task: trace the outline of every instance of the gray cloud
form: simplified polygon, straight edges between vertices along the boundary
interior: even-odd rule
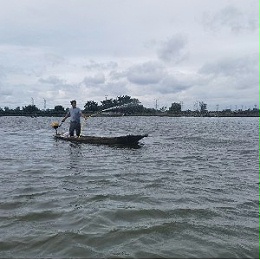
[[[127,79],[132,83],[140,85],[156,84],[160,82],[162,79],[164,75],[164,69],[159,63],[155,62],[146,62],[146,63],[135,65],[129,68],[127,72]]]
[[[90,60],[87,64],[83,66],[83,68],[87,68],[86,69],[91,71],[94,70],[107,70],[116,69],[118,66],[117,62],[111,61],[106,63],[104,62],[97,62],[94,60]]]
[[[166,62],[178,63],[182,61],[187,58],[187,52],[185,48],[187,44],[187,39],[184,35],[180,34],[176,34],[167,40],[161,43],[161,45],[158,50],[158,58]]]
[[[205,28],[215,31],[223,30],[224,28],[228,29],[232,32],[236,33],[240,32],[244,30],[255,31],[258,27],[258,16],[256,10],[251,10],[250,13],[246,13],[245,10],[241,10],[237,7],[233,5],[229,5],[214,14],[206,13],[204,14],[203,21]],[[254,7],[258,9],[257,5]]]
[[[63,85],[64,83],[65,82],[61,79],[55,76],[48,76],[50,77],[43,79],[45,78],[40,78],[38,81],[41,83],[46,84],[59,85]]]
[[[198,71],[198,75],[197,79],[194,83],[193,87],[188,90],[188,94],[195,100],[202,100],[209,104],[210,109],[214,109],[217,104],[222,104],[222,109],[233,104],[233,108],[236,105],[246,104],[248,106],[252,106],[258,102],[259,83],[258,70],[258,54],[253,55],[222,57],[222,58],[203,65]]]
[[[127,72],[125,71],[111,70],[109,73],[109,75],[110,79],[114,81],[118,81],[124,79],[128,78],[127,77]]]
[[[199,71],[200,73],[205,74],[213,74],[217,75],[222,74],[227,76],[234,75],[236,76],[239,75],[247,73],[255,72],[257,68],[258,64],[258,54],[254,54],[254,55],[239,57],[226,57],[218,61],[217,61],[203,65]]]
[[[250,88],[258,86],[259,82],[258,71],[259,71],[258,58],[258,54],[253,54],[255,55],[251,55],[240,57],[227,57],[215,62],[208,63],[201,67],[198,72],[205,75],[209,75],[216,80],[216,78],[225,78],[231,84],[237,88],[244,89]]]
[[[105,75],[102,73],[98,73],[93,76],[86,76],[83,81],[86,86],[93,85],[97,85],[106,83],[105,82]]]
[[[75,1],[51,0],[28,0],[24,1],[12,0],[1,0],[0,7],[0,89],[5,105],[22,102],[30,103],[30,98],[38,99],[41,105],[43,97],[47,99],[47,104],[54,104],[58,102],[67,106],[72,97],[78,100],[91,99],[103,100],[105,95],[111,98],[120,95],[138,96],[141,102],[159,96],[168,100],[177,98],[186,102],[202,97],[224,101],[236,103],[238,99],[255,101],[258,88],[258,47],[259,43],[258,32],[258,4],[256,0],[220,0],[216,1],[202,0],[190,1],[174,0],[164,0],[163,4],[158,0],[133,1],[129,0],[92,1],[80,0]],[[255,51],[255,55],[247,55]]]
[[[0,94],[3,99],[3,96],[11,96],[13,94],[13,90],[9,88],[8,90],[7,86],[6,88],[3,83],[2,84],[0,80]]]
[[[178,93],[188,89],[192,86],[192,82],[186,81],[188,80],[183,80],[179,79],[176,77],[172,75],[169,75],[163,79],[161,83],[161,87],[159,88],[159,92],[164,93]]]

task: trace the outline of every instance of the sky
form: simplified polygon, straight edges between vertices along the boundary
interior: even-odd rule
[[[92,100],[98,102],[119,96],[126,95],[136,98],[146,107],[170,107],[173,102],[182,102],[184,110],[196,108],[198,102],[206,102],[209,110],[236,109],[245,109],[259,107],[259,0],[81,0],[0,0],[0,107],[16,108],[34,104],[40,109],[44,109],[44,101],[47,109],[59,105],[70,108],[70,100],[76,99],[79,107],[83,108],[85,103]]]

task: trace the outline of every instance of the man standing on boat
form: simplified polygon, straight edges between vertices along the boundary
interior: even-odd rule
[[[76,108],[76,100],[73,100],[70,102],[72,106],[69,110],[65,116],[62,120],[63,123],[68,117],[71,117],[70,121],[69,134],[70,136],[74,136],[74,132],[76,129],[76,133],[77,137],[79,137],[81,132],[81,127],[80,118],[81,116],[85,118],[85,121],[87,118],[77,106]]]

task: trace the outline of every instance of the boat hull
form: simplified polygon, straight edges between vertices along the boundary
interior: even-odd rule
[[[68,137],[58,134],[54,135],[55,138],[60,140],[69,141],[77,143],[81,143],[98,144],[117,145],[134,145],[138,144],[139,141],[145,137],[149,136],[147,135],[130,135],[114,137],[106,137],[88,136],[72,137]]]

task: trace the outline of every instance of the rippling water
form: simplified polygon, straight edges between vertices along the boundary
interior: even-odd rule
[[[58,118],[0,117],[1,142],[0,147],[0,258],[259,258],[259,252],[259,174],[259,139],[258,135],[259,123],[258,118],[183,118],[147,117],[91,118],[83,129],[84,134],[108,136],[127,134],[149,133],[149,137],[145,138],[139,148],[125,148],[84,144],[78,145],[62,141],[55,141],[52,136],[54,131],[49,125]],[[63,131],[67,130],[68,124],[64,123]]]

